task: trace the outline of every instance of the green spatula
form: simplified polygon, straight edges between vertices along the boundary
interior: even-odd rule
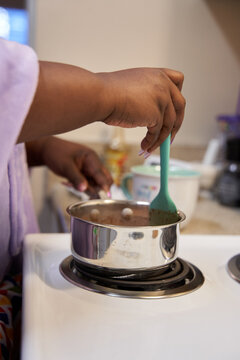
[[[151,225],[164,225],[174,223],[179,220],[179,216],[177,212],[177,208],[172,200],[169,195],[168,188],[168,174],[169,164],[170,142],[170,134],[168,137],[160,146],[161,171],[160,176],[160,191],[150,204],[149,209],[149,216]]]

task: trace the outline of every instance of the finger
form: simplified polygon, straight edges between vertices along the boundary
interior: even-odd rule
[[[176,89],[174,85],[173,84],[170,91],[171,95],[172,101],[176,114],[176,118],[172,131],[172,138],[171,136],[172,142],[176,134],[180,128],[182,124],[184,117],[186,104],[186,100],[185,99],[180,92]]]
[[[106,176],[104,171],[103,168],[98,168],[100,169],[96,170],[95,171],[92,175],[97,185],[101,187],[104,191],[108,192],[111,184],[112,182],[110,183],[107,176]]]
[[[169,104],[164,114],[163,125],[159,133],[158,137],[153,145],[147,151],[151,153],[153,151],[162,144],[172,131],[173,128],[175,123],[176,117],[176,113],[174,107],[172,103],[169,103]]]
[[[178,117],[173,127],[171,134],[171,143],[172,143],[174,139],[182,124],[184,116],[184,110],[183,113],[179,116]]]
[[[103,165],[102,170],[105,175],[107,180],[107,185],[108,183],[109,187],[113,184],[113,179],[111,174],[108,169],[104,166]]]
[[[67,178],[73,185],[77,190],[81,191],[85,191],[88,187],[88,182],[86,178],[84,176],[79,170],[74,161],[68,161],[66,165],[64,167],[64,173]]]
[[[159,124],[153,127],[148,127],[148,130],[145,137],[144,138],[141,143],[141,149],[144,151],[150,152],[147,150],[150,149],[155,143],[158,137],[158,135],[161,129],[162,125],[163,124]]]
[[[109,191],[109,189],[112,183],[112,179],[110,174],[107,170],[103,165],[101,161],[95,152],[89,152],[85,157],[83,161],[80,165],[82,168],[83,173],[89,178],[93,178],[92,179],[94,183],[99,186],[106,191]]]
[[[184,79],[184,75],[181,72],[166,68],[162,69],[165,73],[170,79],[177,87],[181,92],[183,84]]]

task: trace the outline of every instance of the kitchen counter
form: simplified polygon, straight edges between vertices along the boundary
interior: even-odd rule
[[[194,215],[188,225],[180,231],[184,234],[223,234],[227,235],[240,234],[240,209],[232,208],[220,205],[217,201],[205,196],[204,197],[200,194]],[[65,186],[61,184],[64,179],[61,178],[52,173],[51,171],[47,170],[45,190],[48,201],[48,206],[57,216],[57,224],[60,231],[65,232],[69,231],[70,227],[70,220],[66,210],[69,205],[80,200],[77,196],[68,191]],[[199,148],[172,146],[170,156],[181,160],[194,161],[201,161],[205,151],[203,148]],[[137,156],[139,149],[135,146],[131,146],[128,159],[126,166],[126,171],[130,170],[131,166],[143,163],[144,158]],[[90,147],[94,149],[101,156],[103,148],[102,145],[96,144],[91,144]],[[49,232],[48,229],[43,229],[44,232]],[[49,216],[44,213],[45,219]],[[41,212],[45,213],[45,208]]]

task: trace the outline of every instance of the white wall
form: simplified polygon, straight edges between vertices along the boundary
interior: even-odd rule
[[[141,66],[168,67],[181,70],[185,75],[185,81],[183,93],[187,101],[187,106],[184,124],[175,141],[176,144],[199,145],[205,145],[211,137],[216,135],[217,128],[215,118],[218,113],[234,113],[240,82],[240,49],[239,45],[240,23],[239,19],[240,9],[240,2],[235,0],[103,0],[35,0],[35,47],[40,59],[65,62],[81,66],[93,71],[110,71],[124,68]],[[108,129],[107,126],[95,124],[70,133],[66,136],[79,141],[83,140],[96,141],[101,140]],[[140,141],[144,133],[144,129],[126,130],[127,140],[132,143]]]

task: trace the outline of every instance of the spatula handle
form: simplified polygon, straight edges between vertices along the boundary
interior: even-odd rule
[[[164,191],[165,194],[168,194],[168,179],[169,163],[170,147],[170,143],[171,135],[169,135],[166,139],[160,146],[160,150],[161,168],[161,178],[160,176],[161,186],[160,191]]]

